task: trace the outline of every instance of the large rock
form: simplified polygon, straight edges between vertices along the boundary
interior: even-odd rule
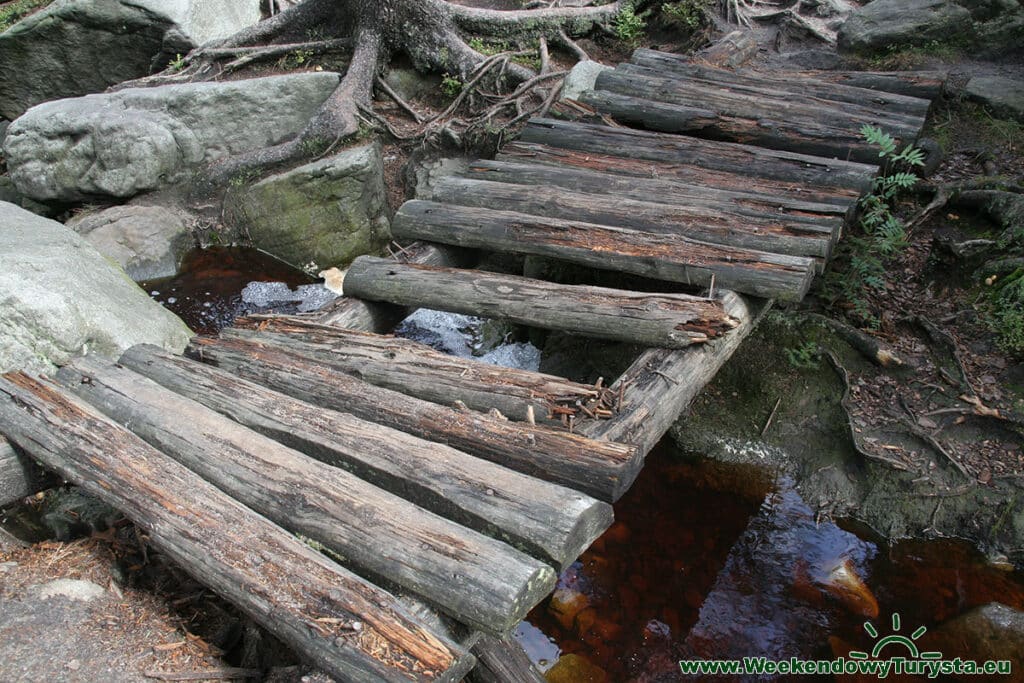
[[[75,355],[89,352],[115,358],[125,349],[138,343],[152,343],[179,353],[187,343],[191,332],[180,319],[154,302],[126,276],[121,269],[106,259],[74,232],[57,222],[42,218],[11,204],[0,202],[0,372],[21,369],[32,372],[49,372]]]
[[[920,644],[922,650],[940,651],[949,659],[960,657],[981,661],[1010,660],[1012,672],[1019,672],[1024,664],[1024,613],[999,603],[990,603],[971,610],[942,624],[927,634]],[[982,680],[997,680],[1002,677],[992,676]],[[968,680],[976,677],[964,676],[959,680]]]
[[[977,101],[991,109],[994,114],[1002,117],[1015,119],[1024,123],[1024,80],[1015,79],[997,76],[976,76],[971,78],[964,88],[964,93],[968,98]]]
[[[874,0],[857,11],[843,24],[838,33],[838,47],[842,50],[862,53],[880,50],[924,45],[932,41],[943,41],[954,35],[961,39],[974,37],[965,33],[972,28],[971,15],[969,11],[951,0]]]
[[[249,187],[233,189],[225,203],[227,216],[250,235],[256,247],[298,267],[315,270],[347,264],[357,256],[376,251],[390,238],[380,145],[372,144],[346,150],[337,155],[265,179]]]
[[[27,18],[0,36],[0,115],[14,120],[30,107],[45,101],[102,91],[111,85],[142,76],[160,68],[178,53],[187,53],[193,46],[228,36],[260,20],[259,0],[58,0],[47,8]]]
[[[168,277],[176,274],[184,256],[194,245],[190,225],[191,217],[185,212],[159,206],[143,206],[125,205],[79,216],[67,222],[67,226],[81,235],[104,256],[117,262],[133,280],[140,281]]]
[[[128,197],[189,179],[198,167],[228,156],[282,142],[300,131],[338,83],[339,75],[325,72],[296,74],[230,82],[210,82],[125,90],[39,104],[11,124],[3,147],[12,180],[24,195],[40,201],[78,201],[93,196]]]

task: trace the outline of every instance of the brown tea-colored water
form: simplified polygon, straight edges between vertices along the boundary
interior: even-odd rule
[[[551,680],[614,683],[682,681],[677,662],[685,658],[800,657],[829,659],[852,649],[871,650],[872,640],[863,628],[867,620],[887,634],[892,613],[897,612],[910,631],[925,625],[929,630],[970,608],[995,601],[1024,609],[1024,575],[995,568],[967,543],[951,540],[902,542],[889,546],[820,518],[786,480],[771,482],[759,470],[708,463],[682,462],[664,448],[652,452],[637,483],[615,507],[616,524],[561,576],[556,593],[532,611],[515,635]]]
[[[178,275],[168,278],[138,283],[151,297],[176,314],[193,330],[201,334],[214,334],[232,323],[244,310],[240,292],[251,282],[284,282],[291,288],[318,281],[305,273],[259,250],[241,247],[213,247],[190,252],[185,258]]]

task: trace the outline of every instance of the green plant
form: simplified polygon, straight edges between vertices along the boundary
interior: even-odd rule
[[[878,155],[884,167],[893,172],[875,177],[871,191],[859,200],[861,234],[848,237],[844,245],[843,254],[846,265],[845,269],[831,271],[828,286],[837,291],[837,296],[848,303],[854,316],[873,326],[878,322],[871,313],[866,296],[868,289],[880,290],[886,286],[887,262],[907,245],[906,232],[902,223],[893,212],[893,205],[900,194],[912,187],[919,180],[915,173],[906,169],[924,166],[925,153],[912,145],[900,149],[897,141],[879,128],[866,125],[861,129],[861,135],[869,143],[879,148]]]
[[[457,97],[464,87],[464,83],[458,78],[450,74],[446,73],[443,77],[441,84],[441,90],[447,97],[452,98]]]
[[[0,7],[0,32],[5,31],[16,23],[30,14],[35,10],[50,4],[51,0],[15,0]]]
[[[997,343],[1004,351],[1015,354],[1024,354],[1024,269],[1018,269],[1006,277],[995,281],[994,288],[990,295],[986,321],[988,325],[997,336]]]
[[[634,3],[626,3],[613,20],[612,27],[617,37],[622,41],[632,46],[637,45],[643,36],[647,24],[646,19],[650,12],[637,12]]]
[[[307,49],[297,49],[280,58],[277,63],[279,68],[284,69],[293,69],[302,67],[311,61],[315,54],[314,51]]]
[[[175,72],[180,71],[183,69],[186,63],[186,59],[182,54],[178,53],[175,58],[168,63],[168,67],[170,70]]]
[[[478,37],[474,37],[469,40],[468,44],[474,50],[486,56],[490,56],[511,50],[507,41],[486,41]]]
[[[661,8],[662,16],[670,23],[682,29],[694,30],[700,27],[707,17],[708,5],[707,0],[683,0],[678,2],[662,3]]]
[[[786,347],[784,351],[791,366],[796,369],[813,369],[818,367],[819,355],[818,344],[811,340],[807,340],[799,346],[794,348]]]

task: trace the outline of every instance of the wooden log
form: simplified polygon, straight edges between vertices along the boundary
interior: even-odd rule
[[[292,531],[315,540],[342,557],[348,567],[377,583],[397,586],[414,593],[460,621],[489,632],[501,634],[515,626],[553,587],[556,575],[550,567],[505,544],[440,517],[376,487],[343,470],[315,461],[124,368],[86,357],[63,368],[57,376],[77,394],[115,420],[130,424],[132,431],[236,499]]]
[[[771,302],[739,296],[733,292],[723,292],[722,301],[727,313],[740,321],[740,325],[727,335],[710,343],[682,351],[651,349],[643,352],[612,386],[613,391],[621,390],[631,410],[621,413],[611,420],[586,426],[580,430],[595,439],[614,439],[635,445],[646,455],[658,442],[672,424],[731,356],[754,327]]]
[[[843,222],[836,218],[802,221],[775,214],[750,211],[740,214],[725,207],[681,201],[674,205],[635,200],[605,193],[597,194],[579,193],[555,187],[532,186],[456,177],[447,177],[436,180],[433,198],[436,202],[577,221],[668,235],[677,235],[712,244],[791,255],[825,259],[830,256],[834,238]]]
[[[872,91],[862,89],[854,102],[838,101],[811,94],[813,83],[805,81],[771,83],[758,77],[745,78],[728,71],[705,68],[703,77],[693,74],[679,75],[635,64],[622,64],[614,70],[609,70],[600,87],[620,94],[689,106],[695,102],[722,115],[756,119],[769,126],[776,122],[809,124],[847,136],[852,129],[856,134],[863,125],[872,125],[915,138],[926,118],[928,101],[911,99],[912,112],[888,104],[887,98],[876,96],[877,103],[871,100]],[[730,74],[726,83],[711,74],[721,72]],[[823,83],[826,89],[838,87]],[[856,141],[864,142],[857,133]]]
[[[805,120],[788,121],[784,118],[766,119],[754,112],[746,113],[737,108],[722,112],[716,109],[698,107],[648,98],[674,99],[661,91],[652,91],[648,97],[619,93],[606,88],[616,87],[607,81],[600,90],[585,92],[581,97],[582,102],[624,123],[642,126],[650,130],[672,133],[681,133],[811,155],[871,163],[878,161],[878,150],[866,142],[859,134],[859,127],[853,124],[848,128],[838,128]],[[896,136],[909,143],[915,139],[918,131],[901,127],[895,130]],[[644,84],[638,88],[657,88],[655,84]],[[721,102],[716,105],[725,108]]]
[[[477,664],[466,679],[470,683],[544,683],[545,679],[532,663],[523,648],[511,637],[497,638],[485,635],[471,650],[477,659]]]
[[[757,55],[758,43],[753,30],[735,30],[721,37],[711,45],[699,51],[696,56],[702,63],[734,69],[739,67]]]
[[[320,310],[308,316],[309,319],[321,324],[375,332],[389,331],[401,320],[412,312],[401,307],[363,301],[344,296],[338,298]],[[406,262],[449,267],[470,267],[476,262],[476,256],[470,252],[453,247],[416,242],[399,250],[399,257]]]
[[[551,257],[592,267],[622,271],[653,278],[699,286],[709,286],[713,279],[720,286],[764,297],[797,302],[806,294],[816,270],[813,259],[715,245],[674,235],[663,235],[566,220],[542,218],[508,211],[498,211],[415,200],[404,203],[393,221],[392,230],[394,235],[470,247]]]
[[[366,382],[439,404],[453,406],[460,400],[466,407],[483,412],[495,409],[511,420],[529,421],[531,413],[536,422],[562,423],[559,417],[550,414],[556,406],[589,400],[597,395],[595,388],[551,375],[491,365],[475,359],[455,357],[438,351],[422,343],[387,335],[380,335],[313,324],[299,318],[281,317],[262,320],[258,317],[237,320],[234,327],[222,330],[221,337],[248,339],[314,360]]]
[[[542,479],[565,485],[605,501],[614,502],[629,488],[642,466],[634,448],[613,442],[597,441],[543,427],[504,421],[470,411],[460,411],[365,383],[321,364],[256,342],[233,338],[212,339],[200,338],[192,341],[191,352],[204,361],[275,390],[318,406],[352,414],[363,419],[392,427],[428,440],[447,444],[457,449]]]
[[[712,67],[705,64],[690,62],[680,56],[646,49],[637,49],[631,59],[632,64],[647,70],[634,72],[629,66],[624,65],[624,72],[629,73],[647,74],[656,73],[687,78],[700,83],[716,84],[731,88],[736,92],[747,92],[775,97],[786,97],[812,98],[830,103],[843,103],[856,107],[913,116],[922,119],[926,118],[932,98],[915,97],[823,80],[814,72],[770,72],[754,70],[742,70],[736,71]]]
[[[559,571],[575,560],[612,522],[611,507],[580,493],[533,478],[443,445],[431,442],[345,414],[306,403],[207,365],[146,345],[140,345],[125,351],[119,363],[173,391],[198,402],[266,436],[328,464],[346,470],[367,481],[435,513],[500,540],[557,565]]]
[[[814,71],[807,73],[815,79],[838,84],[929,100],[937,99],[942,93],[949,73],[941,71],[909,71],[879,72],[845,71]]]
[[[334,563],[90,407],[54,386],[19,374],[9,374],[0,379],[0,424],[5,434],[29,454],[104,502],[121,510],[144,531],[153,544],[202,583],[232,603],[281,640],[340,681],[459,681],[474,660],[455,644],[431,634],[399,605],[394,597]]]
[[[833,194],[841,194],[843,190],[853,190],[852,197],[868,190],[877,171],[877,159],[871,165],[748,145],[743,145],[640,130],[550,119],[532,119],[521,134],[521,141],[586,152],[677,164],[690,164],[701,168],[730,173],[742,177],[786,181]]]
[[[621,174],[580,165],[564,164],[555,165],[531,160],[526,156],[513,161],[514,155],[507,155],[508,160],[478,160],[471,163],[463,173],[465,177],[504,183],[560,187],[583,193],[610,195],[673,206],[684,205],[722,208],[741,216],[773,216],[777,219],[827,225],[831,221],[841,222],[852,204],[850,198],[831,198],[827,201],[814,201],[795,193],[783,197],[777,192],[761,193],[749,190],[731,190],[662,178],[650,165],[643,168],[643,181],[638,181],[636,175]],[[553,157],[567,151],[532,146]],[[750,187],[750,178],[742,178],[735,181]]]
[[[650,182],[665,182],[698,188],[707,188],[709,192],[727,192],[732,193],[748,191],[758,196],[776,196],[780,202],[801,202],[848,207],[852,206],[860,193],[859,190],[830,187],[823,188],[786,179],[772,179],[706,168],[698,164],[671,162],[621,156],[612,156],[595,151],[566,149],[537,143],[513,142],[505,145],[497,158],[498,162],[526,163],[575,170],[581,170],[622,177],[625,183],[632,182],[636,188],[643,188]]]
[[[30,458],[19,452],[6,440],[0,436],[0,508],[32,495],[56,482],[50,477]]]
[[[345,280],[345,290],[358,297],[507,320],[523,325],[567,331],[593,337],[667,348],[681,348],[717,337],[736,325],[713,300],[678,294],[650,294],[598,287],[562,285],[521,277],[482,272],[398,264],[374,257],[359,257],[350,267]]]

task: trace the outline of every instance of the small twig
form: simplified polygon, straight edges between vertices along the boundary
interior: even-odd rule
[[[760,433],[761,438],[762,436],[763,438],[770,427],[777,412],[781,404],[782,399],[780,396],[777,400]]]
[[[186,672],[164,672],[153,670],[146,671],[143,675],[147,678],[168,681],[191,681],[204,680],[260,678],[263,674],[259,670],[243,668],[217,668],[205,670]]]

